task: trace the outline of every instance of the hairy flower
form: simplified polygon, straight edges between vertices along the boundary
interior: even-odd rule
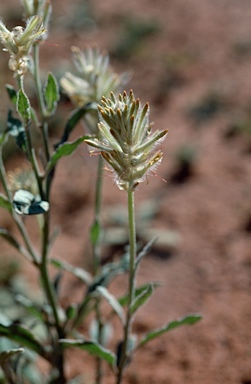
[[[151,132],[152,125],[149,122],[149,103],[142,106],[139,99],[135,99],[132,91],[128,94],[125,92],[117,97],[112,93],[109,99],[105,97],[102,98],[102,105],[97,106],[99,109],[100,121],[98,125],[102,139],[95,138],[86,140],[86,143],[100,150],[102,155],[116,173],[116,181],[119,188],[127,190],[133,189],[141,182],[145,180],[146,175],[149,170],[154,170],[157,164],[161,161],[163,154],[160,150],[153,152],[154,146],[167,134],[167,130]]]
[[[12,31],[8,30],[0,19],[0,42],[4,45],[5,49],[4,50],[9,52],[10,56],[9,63],[9,69],[14,71],[15,75],[21,76],[27,71],[30,52],[33,44],[38,41],[45,32],[45,30],[43,27],[42,19],[38,16],[33,16],[27,20],[26,26],[25,28],[18,26],[14,27]]]
[[[61,80],[61,85],[64,90],[76,105],[81,106],[89,102],[93,102],[100,103],[102,96],[108,96],[111,91],[116,92],[124,85],[128,75],[126,74],[119,75],[115,74],[109,64],[109,56],[105,53],[101,53],[97,47],[88,47],[82,51],[76,47],[72,47],[73,60],[80,76],[76,76],[68,72],[65,75]]]
[[[88,103],[100,103],[102,96],[108,97],[111,91],[114,92],[120,92],[129,79],[129,74],[126,73],[119,75],[115,73],[109,64],[109,56],[105,53],[101,53],[97,47],[87,47],[82,51],[76,47],[72,47],[73,60],[78,72],[78,76],[71,74],[73,73],[67,72],[61,79],[60,84],[64,91],[76,106],[81,107]],[[91,115],[89,114],[84,117],[88,127],[93,134],[97,134],[97,128],[98,118],[97,113]]]
[[[29,18],[36,15],[40,16],[42,20],[44,28],[47,30],[48,28],[48,24],[50,19],[52,8],[50,0],[21,0],[24,10],[24,16],[25,18]],[[41,37],[42,41],[43,40],[47,37],[47,33],[45,32]]]

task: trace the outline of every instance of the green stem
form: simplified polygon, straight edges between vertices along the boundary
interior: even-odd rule
[[[48,260],[49,238],[49,222],[50,224],[49,216],[49,212],[44,213],[43,237],[42,242],[42,258],[40,266],[40,273],[42,282],[47,299],[50,306],[52,310],[55,323],[55,327],[57,331],[56,354],[55,365],[58,370],[59,374],[59,384],[65,384],[64,365],[64,359],[63,350],[58,341],[60,339],[65,337],[64,330],[60,323],[60,320],[58,312],[57,300],[55,292],[49,277],[48,268]]]
[[[30,122],[28,122],[28,123],[24,125],[26,136],[27,154],[32,166],[36,179],[39,191],[41,198],[43,198],[43,192],[42,183],[41,179],[38,165],[35,152],[33,147],[32,144],[30,129]],[[17,76],[17,81],[19,89],[24,91],[23,80],[23,75],[19,76]]]
[[[46,109],[45,105],[44,100],[41,83],[39,69],[39,44],[35,44],[33,49],[34,55],[34,77],[37,93],[38,100],[41,113],[42,121],[41,126],[43,142],[46,159],[48,162],[50,158],[50,156],[48,144],[48,124],[46,118]]]
[[[129,238],[130,254],[129,277],[129,295],[127,313],[126,318],[126,322],[124,328],[124,338],[122,346],[121,356],[119,356],[118,367],[117,380],[117,384],[122,384],[123,375],[126,364],[128,357],[128,344],[131,331],[132,321],[131,304],[133,301],[135,294],[135,269],[136,247],[136,233],[135,216],[135,212],[134,193],[133,188],[128,190],[128,222]]]
[[[24,90],[23,84],[24,82],[24,75],[18,75],[17,78],[18,89],[21,90],[21,89]]]
[[[58,335],[59,339],[60,338],[64,337],[58,313],[57,300],[55,292],[49,277],[48,268],[48,258],[49,238],[50,216],[50,212],[46,212],[44,215],[44,220],[42,232],[42,258],[40,268],[40,272],[44,287],[47,299],[52,309],[53,314]],[[49,161],[50,157],[48,143],[48,125],[45,117],[46,115],[46,110],[43,95],[40,77],[39,68],[39,44],[35,44],[33,48],[34,58],[34,78],[37,92],[37,96],[40,109],[41,116],[43,121],[42,124],[42,131],[44,148],[47,162]],[[41,190],[40,194],[42,199],[50,200],[48,195],[43,190],[41,184]]]
[[[48,259],[49,237],[49,230],[50,216],[49,212],[44,214],[44,223],[42,232],[43,236],[42,241],[42,255],[41,266],[40,271],[47,297],[52,309],[55,321],[55,324],[59,337],[62,337],[62,331],[58,314],[57,306],[57,302],[54,290],[50,281],[48,273]],[[47,123],[45,120],[46,111],[40,78],[39,67],[39,44],[35,44],[33,48],[34,58],[34,77],[36,88],[38,101],[43,122],[42,127],[43,140],[46,157],[47,162],[50,157],[49,153],[48,144],[48,136]],[[48,196],[44,196],[45,194],[40,184],[41,190],[40,194],[42,199],[48,200]],[[36,172],[36,162],[34,167]]]
[[[52,308],[53,313],[55,320],[55,325],[60,336],[61,338],[61,329],[60,322],[57,309],[57,305],[56,302],[57,302],[54,290],[50,281],[48,271],[48,254],[49,232],[49,212],[46,212],[44,215],[43,237],[42,252],[42,257],[41,264],[40,268],[41,276],[46,293],[49,302]]]
[[[130,189],[128,192],[128,218],[129,234],[130,256],[130,260],[129,281],[129,303],[131,303],[134,298],[135,283],[134,279],[135,271],[134,265],[135,267],[136,249],[136,235],[135,214],[134,192],[134,191]],[[129,313],[130,315],[130,310]]]
[[[95,196],[95,210],[94,214],[95,216],[93,226],[97,226],[100,232],[101,226],[100,214],[101,210],[102,195],[103,175],[103,157],[99,156],[98,168],[97,175],[96,183]],[[93,256],[94,260],[93,261],[94,265],[93,267],[95,276],[99,273],[100,267],[101,256],[100,249],[100,235],[93,244]]]
[[[93,226],[97,226],[99,232],[101,228],[101,222],[100,217],[102,198],[103,171],[103,157],[99,156],[96,184],[95,195],[95,216]],[[100,272],[101,264],[100,236],[100,232],[99,235],[95,242],[93,244],[93,261],[94,277]],[[102,345],[102,340],[103,326],[102,317],[100,309],[100,301],[98,298],[95,305],[96,318],[98,329],[98,342]],[[103,366],[101,358],[96,358],[96,384],[101,384],[103,376]]]
[[[101,300],[99,299],[97,299],[95,307],[96,314],[96,318],[98,329],[98,342],[101,346],[102,345],[103,327],[102,314],[101,316],[100,304]],[[96,361],[96,384],[100,384],[102,383],[103,375],[103,363],[101,358],[97,358]]]
[[[42,89],[40,78],[39,65],[39,44],[35,44],[33,48],[34,58],[34,77],[36,88],[39,105],[42,116],[45,116],[45,106]]]

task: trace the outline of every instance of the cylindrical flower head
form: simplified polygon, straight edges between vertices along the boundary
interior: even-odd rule
[[[128,94],[125,92],[117,97],[112,93],[110,99],[102,97],[102,105],[98,105],[100,119],[99,126],[101,141],[96,138],[85,140],[88,144],[95,147],[100,150],[102,155],[116,173],[116,182],[119,188],[127,190],[134,189],[139,183],[145,180],[148,171],[154,170],[162,158],[163,154],[160,150],[153,152],[154,147],[167,134],[167,130],[151,132],[151,125],[149,122],[149,103],[142,106],[139,99],[136,100],[132,91]]]

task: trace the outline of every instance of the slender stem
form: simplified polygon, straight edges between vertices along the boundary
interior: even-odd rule
[[[121,384],[122,382],[124,370],[127,361],[128,355],[128,343],[131,331],[132,321],[131,304],[133,301],[135,294],[135,269],[136,247],[136,234],[135,217],[135,213],[134,192],[132,188],[128,190],[128,222],[129,238],[130,254],[129,277],[129,295],[127,313],[126,318],[126,322],[124,328],[124,338],[122,346],[121,356],[119,356],[118,367],[117,380],[117,384]]]
[[[103,157],[99,156],[96,184],[95,195],[95,208],[94,216],[95,214],[93,226],[97,225],[99,230],[100,230],[101,226],[100,214],[101,208],[102,196],[103,174]],[[93,244],[93,256],[94,260],[93,261],[94,264],[93,267],[95,277],[99,272],[100,268],[100,260],[101,256],[100,251],[100,238],[98,237],[96,241]]]
[[[42,89],[40,77],[39,66],[39,44],[35,44],[33,49],[34,55],[34,77],[37,93],[38,100],[41,113],[42,121],[41,126],[43,141],[44,149],[47,162],[50,158],[50,156],[48,144],[48,124],[46,118],[46,110]]]
[[[22,89],[23,91],[23,87],[24,77],[23,75],[19,75],[15,78],[17,78],[17,82],[19,90]]]
[[[49,212],[48,212],[44,214],[43,239],[42,240],[43,243],[42,246],[42,257],[40,269],[42,279],[48,300],[52,308],[53,313],[55,320],[55,325],[59,334],[61,334],[61,331],[60,322],[57,309],[56,298],[54,290],[52,287],[48,274],[48,248],[49,226],[49,222],[48,215],[49,217]]]
[[[49,222],[50,224],[49,216],[49,212],[44,213],[44,219],[42,245],[42,258],[40,268],[40,272],[41,278],[47,299],[49,304],[50,304],[55,322],[55,326],[57,331],[56,354],[55,366],[57,367],[59,374],[59,384],[65,384],[64,365],[64,357],[63,350],[58,342],[58,340],[65,337],[64,330],[60,323],[60,319],[58,313],[57,300],[55,292],[49,277],[48,268],[48,260],[49,238]]]
[[[26,136],[26,148],[28,153],[27,154],[32,166],[36,179],[40,195],[43,197],[43,192],[42,183],[41,179],[38,165],[35,152],[33,148],[32,143],[30,129],[30,122],[29,122],[24,125]],[[19,76],[17,76],[17,81],[19,89],[24,91],[23,79],[23,75]]]
[[[130,256],[130,260],[129,281],[129,303],[131,303],[134,298],[135,282],[134,276],[135,274],[135,269],[136,247],[136,235],[135,214],[134,192],[132,189],[128,190],[128,218],[129,234]],[[129,315],[131,315],[129,310]]]
[[[39,44],[35,44],[33,48],[34,58],[34,77],[37,93],[38,100],[41,113],[44,117],[45,113],[45,106],[42,89],[40,78],[39,63]]]
[[[101,227],[101,222],[100,217],[102,197],[103,172],[103,157],[99,156],[98,168],[97,173],[95,195],[95,216],[93,226],[97,226],[99,232]],[[96,240],[93,244],[93,261],[94,277],[100,272],[101,264],[100,241],[99,235]],[[101,345],[102,343],[103,323],[100,308],[100,299],[97,299],[95,306],[96,318],[98,329],[98,341]],[[96,358],[96,384],[101,384],[103,376],[103,366],[101,358]]]
[[[41,263],[39,267],[41,279],[48,302],[52,310],[53,315],[57,332],[57,337],[55,355],[55,365],[59,373],[59,384],[65,384],[64,365],[64,359],[63,350],[58,341],[60,338],[64,338],[64,330],[60,323],[57,300],[54,288],[50,279],[48,269],[49,234],[50,224],[50,212],[46,212],[43,216],[42,240]],[[44,101],[39,70],[39,45],[35,44],[33,49],[34,57],[34,78],[37,92],[37,96],[42,120],[41,127],[42,131],[43,143],[46,160],[48,163],[50,156],[48,142],[48,124],[46,118],[46,109]],[[31,157],[33,168],[37,178],[41,198],[49,201],[49,191],[44,191],[41,178],[39,176],[37,163],[34,158]],[[35,155],[30,141],[31,155]],[[30,136],[28,135],[28,140],[30,140]]]
[[[97,301],[95,307],[96,314],[96,318],[98,329],[98,342],[101,346],[102,345],[103,333],[103,324],[101,312],[100,307],[100,299],[97,299]],[[102,383],[103,375],[103,362],[101,358],[97,358],[96,361],[96,384],[100,384]]]
[[[48,271],[48,259],[49,237],[49,233],[50,215],[48,211],[44,215],[44,223],[42,232],[43,236],[42,241],[42,254],[41,267],[40,271],[47,297],[52,309],[55,321],[55,324],[59,337],[62,337],[62,331],[58,314],[57,306],[56,302],[57,302],[54,290],[50,281]],[[45,122],[45,118],[46,110],[43,95],[40,77],[39,68],[39,44],[35,44],[33,48],[34,58],[34,78],[37,92],[37,96],[39,104],[41,114],[43,122],[42,127],[43,140],[46,157],[47,161],[49,160],[48,139],[47,128],[47,122]],[[43,190],[41,190],[41,198],[45,198],[47,200],[49,196],[44,196],[45,194]]]

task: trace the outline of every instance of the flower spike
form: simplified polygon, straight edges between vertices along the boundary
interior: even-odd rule
[[[154,169],[162,159],[163,155],[162,151],[153,152],[154,147],[166,136],[167,130],[151,133],[152,126],[149,122],[149,116],[150,108],[148,102],[142,107],[140,100],[136,100],[132,91],[128,94],[125,92],[117,97],[111,92],[110,98],[103,97],[101,101],[101,105],[98,105],[100,121],[98,125],[101,135],[99,135],[100,139],[87,139],[86,143],[100,150],[103,157],[109,164],[116,174],[116,183],[120,189],[133,190],[141,182],[145,180],[147,172]]]

